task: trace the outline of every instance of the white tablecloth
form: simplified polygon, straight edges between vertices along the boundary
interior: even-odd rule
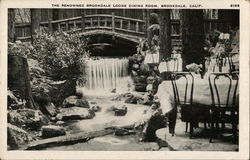
[[[196,103],[206,105],[210,105],[212,104],[211,93],[209,85],[208,79],[203,79],[195,78],[194,83],[193,99],[193,103]],[[163,81],[159,86],[158,91],[156,95],[159,99],[160,100],[161,108],[165,114],[166,113],[169,112],[174,106],[174,100],[173,89],[171,81]],[[229,82],[223,78],[219,79],[217,84],[219,93],[220,95],[220,104],[226,104],[228,89]],[[182,78],[176,81],[180,98],[180,102],[184,100],[185,82],[184,78]],[[235,88],[236,80],[233,80],[232,83],[230,94],[229,104],[232,104],[233,98],[232,99]],[[189,86],[187,94],[187,102],[189,102],[190,96],[190,86]],[[236,102],[238,102],[239,98],[239,92],[237,88]],[[217,99],[215,99],[215,103],[217,103]]]

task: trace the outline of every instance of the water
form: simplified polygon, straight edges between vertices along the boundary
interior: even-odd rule
[[[103,57],[99,59],[89,59],[87,62],[87,83],[84,89],[85,89],[85,93],[88,92],[88,93],[92,91],[92,92],[97,93],[104,92],[109,93],[113,90],[115,89],[115,92],[123,92],[121,91],[127,92],[131,87],[132,81],[128,73],[128,59],[126,58],[103,58]]]

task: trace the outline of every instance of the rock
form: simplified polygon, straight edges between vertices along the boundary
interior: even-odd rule
[[[63,121],[58,121],[57,120],[56,125],[62,125],[66,123]]]
[[[138,92],[146,92],[146,90],[147,84],[140,83],[136,83],[138,84],[135,84],[134,90]]]
[[[61,121],[63,117],[61,113],[60,113],[56,115],[56,119],[60,121]]]
[[[91,101],[90,104],[97,104],[97,102],[95,102]]]
[[[12,110],[8,112],[8,123],[10,123],[13,125],[15,125],[21,128],[29,129],[30,130],[34,130],[36,131],[40,129],[42,125],[46,124],[48,123],[48,119],[44,116],[43,115],[39,110],[27,109],[20,109],[18,110]]]
[[[35,139],[35,138],[30,135],[24,130],[16,126],[9,123],[7,125],[7,143],[9,147],[8,150],[18,149],[18,147],[27,143]]]
[[[95,112],[97,112],[101,111],[101,107],[97,105],[94,105],[90,107],[89,110],[91,110]]]
[[[147,84],[147,77],[142,75],[141,76],[137,76],[133,77],[134,83],[138,84],[137,83]]]
[[[56,116],[57,114],[57,109],[51,101],[50,104],[49,102],[46,106],[45,104],[44,107],[49,115],[52,116]]]
[[[69,120],[75,120],[88,119],[92,119],[95,115],[96,114],[92,111],[86,108],[78,107],[71,107],[69,108],[64,108],[60,109],[60,116],[57,115],[57,117],[62,117],[61,121],[62,120],[64,121]]]
[[[133,135],[137,133],[136,132],[131,130],[123,129],[125,128],[119,128],[121,129],[117,129],[115,132],[115,135],[118,136],[132,135],[133,133]]]
[[[47,126],[43,126],[41,129],[41,134],[43,138],[48,138],[55,137],[59,136],[66,135],[66,133],[63,127],[53,125],[49,125]]]
[[[139,94],[131,94],[130,92],[130,94],[126,96],[129,98],[125,99],[125,103],[133,104],[137,104],[139,100],[140,101],[143,100],[143,96]]]
[[[146,87],[146,91],[153,91],[153,84],[148,84]]]
[[[89,108],[89,104],[87,100],[83,98],[80,99],[76,96],[71,96],[67,97],[63,102],[63,105],[65,108],[70,107],[76,106],[85,108]]]
[[[133,69],[138,70],[140,68],[139,64],[133,64],[132,68],[133,66]]]
[[[150,77],[147,77],[147,83],[149,84],[153,84],[155,80],[156,79],[152,76],[148,76]]]
[[[111,90],[111,93],[116,93],[116,88],[115,88]]]
[[[127,108],[124,104],[123,106],[119,106],[113,107],[115,106],[111,107],[115,114],[115,116],[122,116],[126,115],[127,111]]]
[[[140,65],[140,73],[144,75],[149,74],[150,68],[148,64],[141,63],[143,64]]]

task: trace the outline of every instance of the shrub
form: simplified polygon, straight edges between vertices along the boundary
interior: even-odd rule
[[[83,85],[85,82],[85,70],[86,64],[85,60],[89,57],[89,53],[86,48],[87,44],[86,40],[78,34],[76,33],[56,32],[50,33],[46,31],[42,31],[40,34],[36,34],[34,38],[33,43],[25,43],[19,42],[13,43],[9,43],[8,52],[9,54],[21,56],[30,58],[38,60],[38,61],[41,66],[46,72],[48,76],[55,80],[65,80],[78,79],[80,85]]]
[[[69,34],[64,32],[56,32],[52,33],[46,32],[42,32],[41,34],[37,34],[33,42],[33,49],[32,53],[33,58],[37,59],[42,64],[44,69],[50,73],[52,77],[60,80],[67,79],[78,78],[85,73],[85,61],[89,54],[86,48],[86,40],[76,33]]]

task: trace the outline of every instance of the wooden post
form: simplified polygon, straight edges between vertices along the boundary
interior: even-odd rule
[[[138,34],[139,30],[139,22],[137,20],[136,25],[136,31]]]
[[[123,26],[123,21],[124,20],[120,19],[120,27],[122,30]]]
[[[31,9],[31,13],[30,11],[31,15],[31,36],[33,42],[33,39],[34,35],[40,32],[40,28],[41,16],[41,9]]]
[[[85,14],[83,12],[82,14],[81,17],[82,15],[81,24],[82,32],[86,31],[85,30]]]
[[[115,32],[115,15],[113,11],[112,14],[112,32]]]
[[[131,21],[129,19],[128,24],[128,28],[126,29],[130,30],[131,26],[130,28],[131,24]]]
[[[52,33],[53,31],[51,20],[52,19],[49,19],[48,24],[49,32]]]
[[[170,10],[168,9],[164,9],[160,10],[159,18],[160,20],[160,38],[160,61],[167,60],[167,58],[171,57],[171,49],[172,51],[171,42],[171,29],[170,14]]]
[[[73,27],[74,25],[73,29],[75,32],[76,28],[76,21],[73,21]]]
[[[8,9],[8,42],[15,42],[15,10],[13,8],[9,8],[11,9]]]
[[[58,31],[61,31],[60,23],[57,23],[58,27]]]
[[[66,23],[66,30],[64,31],[68,31],[69,29],[69,21],[64,22]]]
[[[92,28],[93,26],[93,17],[90,17],[90,24]]]
[[[98,15],[97,20],[97,24],[99,28],[100,26],[100,17]]]
[[[104,22],[105,20],[104,25],[106,28],[107,26],[107,19],[106,16]]]
[[[182,13],[182,19],[183,23],[182,27],[183,49],[183,66],[185,66],[188,64],[193,63],[202,64],[200,63],[205,63],[203,47],[204,40],[205,34],[204,36],[203,19],[203,11],[201,10],[183,10]]]

